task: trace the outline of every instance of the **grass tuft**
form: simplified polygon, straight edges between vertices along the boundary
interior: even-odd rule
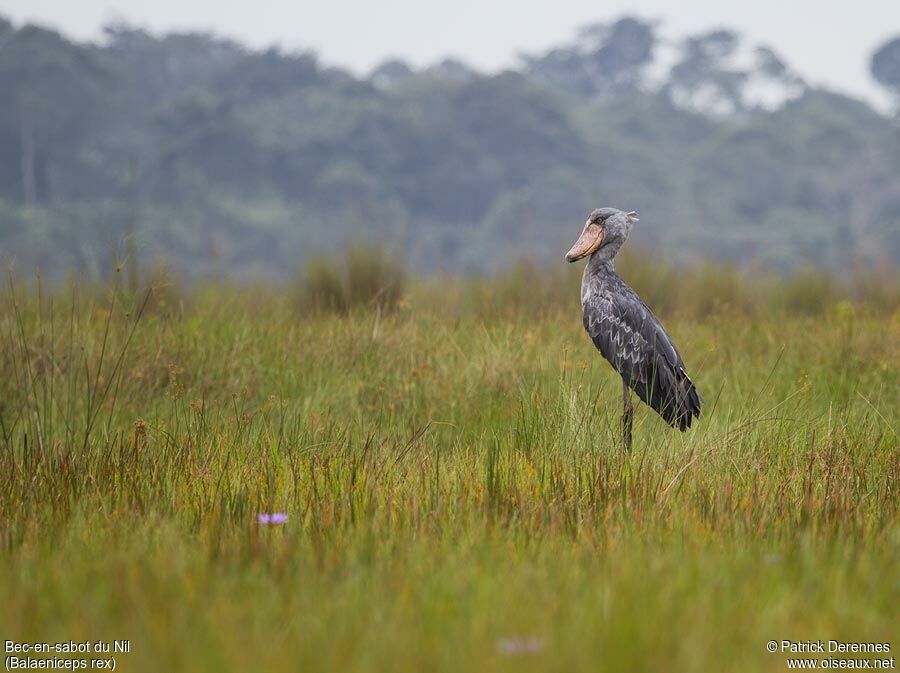
[[[383,247],[350,246],[339,258],[314,260],[308,264],[297,289],[297,306],[302,315],[324,313],[343,313],[360,308],[367,308],[379,311],[393,311],[405,292],[407,273],[399,257],[389,255]]]

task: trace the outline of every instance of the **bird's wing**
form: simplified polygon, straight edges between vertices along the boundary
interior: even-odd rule
[[[585,306],[585,326],[593,342],[601,353],[622,376],[626,384],[636,392],[642,400],[654,409],[668,422],[683,430],[690,425],[692,416],[699,416],[702,399],[685,371],[685,366],[671,339],[659,321],[631,289],[623,285],[617,292],[607,295],[592,305]]]
[[[602,298],[593,305],[585,307],[585,327],[598,350],[622,375],[634,380],[643,380],[653,357],[660,357],[669,368],[683,367],[683,363],[671,340],[657,319],[629,287]]]

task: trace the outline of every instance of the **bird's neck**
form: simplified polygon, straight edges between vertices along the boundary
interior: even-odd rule
[[[601,256],[595,252],[589,259],[584,269],[581,286],[581,294],[582,304],[586,305],[591,295],[596,292],[600,291],[611,284],[616,275],[612,259],[608,259]]]
[[[594,265],[599,272],[605,271],[614,272],[613,261],[625,241],[618,237],[614,237],[603,245],[591,255],[588,265]]]
[[[604,248],[602,248],[590,256],[586,269],[590,275],[595,275],[606,276],[616,274],[613,261],[615,257],[602,254]]]

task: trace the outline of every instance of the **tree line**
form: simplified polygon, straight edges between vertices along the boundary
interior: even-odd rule
[[[250,49],[236,42],[201,33],[153,34],[129,25],[111,25],[97,43],[80,44],[50,29],[0,20],[0,256],[21,268],[101,274],[115,256],[162,257],[185,276],[278,277],[295,271],[306,258],[348,242],[388,242],[418,271],[487,272],[506,261],[525,256],[555,262],[586,213],[601,204],[641,211],[637,243],[681,261],[710,258],[785,270],[811,265],[844,272],[859,264],[894,263],[900,258],[900,154],[896,121],[860,101],[807,84],[772,50],[724,29],[686,37],[675,46],[661,39],[657,25],[633,17],[587,27],[568,44],[523,58],[517,68],[494,74],[480,73],[453,59],[420,70],[393,59],[361,77],[321,63],[314,53]],[[900,97],[900,36],[874,50],[870,69],[875,80]],[[657,67],[666,49],[674,65],[662,72]]]

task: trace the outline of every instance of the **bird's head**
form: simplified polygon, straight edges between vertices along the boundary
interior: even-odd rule
[[[566,255],[566,260],[571,263],[590,255],[602,249],[608,252],[608,257],[612,258],[627,238],[633,224],[638,221],[637,212],[626,212],[613,208],[598,208],[591,213],[585,224],[581,235]]]

